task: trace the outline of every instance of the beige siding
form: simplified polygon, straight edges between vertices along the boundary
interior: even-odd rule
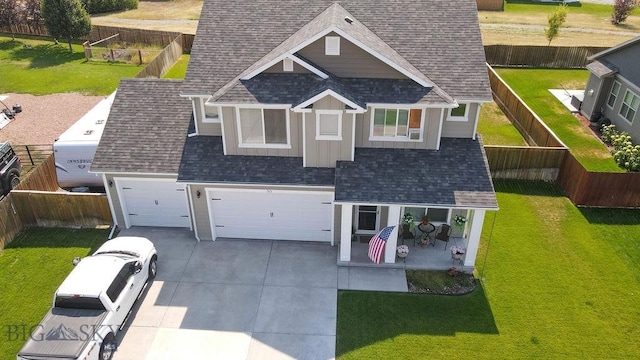
[[[248,190],[253,189],[276,189],[276,187],[262,186],[244,186],[240,188],[232,185],[224,185],[218,184],[214,185],[194,184],[190,184],[191,196],[194,211],[193,218],[195,222],[195,228],[200,240],[212,240],[211,223],[209,211],[207,202],[206,189],[220,188],[235,189],[244,189]],[[333,189],[323,188],[311,188],[289,187],[277,187],[277,190],[313,191],[323,191],[321,192],[333,191]],[[197,191],[201,191],[201,197],[197,199]],[[337,216],[337,225],[339,228],[339,215]],[[246,205],[250,206],[250,202]]]
[[[312,113],[304,113],[305,125],[304,129],[305,143],[305,166],[310,167],[335,167],[337,160],[351,160],[353,144],[353,115],[344,112],[344,103],[330,96],[328,96],[315,103]],[[342,140],[316,140],[316,110],[342,110]]]
[[[446,137],[469,138],[473,136],[473,132],[475,127],[475,123],[478,117],[479,105],[478,103],[468,103],[469,109],[468,114],[467,121],[449,121],[445,119],[442,130],[442,137]],[[448,116],[449,110],[445,111],[445,116]]]
[[[132,174],[128,175],[118,174],[106,174],[107,182],[114,181],[114,186],[108,188],[112,202],[113,206],[114,214],[118,224],[123,228],[125,223],[124,216],[122,209],[122,204],[120,201],[120,195],[117,188],[115,184],[114,178],[131,178],[142,179],[146,178],[161,179],[172,179],[174,180],[178,177],[174,176],[148,175],[140,175]]]
[[[286,149],[270,148],[242,148],[238,146],[238,131],[236,115],[236,109],[233,107],[223,107],[223,112],[224,139],[227,155],[273,156],[283,156],[302,157],[302,114],[289,111],[290,121],[290,140],[291,148]]]
[[[340,56],[329,56],[325,55],[325,37],[322,37],[298,52],[302,55],[325,70],[339,77],[364,78],[382,78],[407,79],[404,75],[371,55],[364,50],[343,38],[340,39]],[[336,33],[332,33],[327,36],[338,36]]]
[[[266,73],[310,73],[310,71],[298,64],[294,62],[293,65],[293,71],[291,72],[284,71],[283,65],[283,61],[280,61],[274,65],[264,71]]]
[[[194,110],[194,119],[197,123],[197,128],[199,135],[212,136],[218,136],[222,135],[221,127],[221,123],[203,122],[204,117],[203,104],[206,99],[200,98],[193,98]]]
[[[394,148],[417,149],[436,149],[438,141],[438,131],[441,113],[441,109],[432,108],[424,110],[423,141],[371,141],[370,138],[372,110],[369,108],[366,113],[357,115],[356,122],[356,132],[355,147],[380,148]]]

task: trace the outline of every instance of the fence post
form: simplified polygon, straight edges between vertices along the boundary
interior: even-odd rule
[[[92,53],[91,46],[88,40],[83,43],[84,52],[86,61],[89,62],[92,57]]]
[[[29,159],[31,163],[32,166],[36,164],[34,162],[32,156],[30,152],[29,147],[28,145],[25,145],[26,150],[29,157]]]
[[[115,59],[113,49],[110,49],[110,53],[112,61],[113,62],[115,62]]]
[[[142,57],[142,53],[141,49],[138,49],[139,61],[139,65],[142,65],[143,62]]]

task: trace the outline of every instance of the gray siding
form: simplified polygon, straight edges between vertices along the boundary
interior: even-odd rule
[[[471,138],[473,135],[473,133],[478,116],[479,110],[480,107],[478,103],[471,103],[467,105],[469,106],[468,117],[468,121],[447,121],[446,118],[443,124],[442,131],[442,137],[467,138]],[[445,110],[445,117],[448,116],[448,110]]]
[[[338,244],[339,243],[341,242],[341,220],[342,206],[338,205],[334,205],[334,243]]]
[[[193,98],[194,108],[194,118],[197,123],[197,127],[199,135],[212,136],[218,136],[222,135],[221,123],[203,122],[204,114],[202,105],[206,100],[202,98]]]
[[[223,107],[223,112],[224,139],[227,155],[273,156],[284,156],[303,157],[302,144],[302,114],[289,111],[290,121],[290,140],[291,148],[286,149],[274,148],[240,148],[238,145],[238,131],[236,115],[236,111],[234,107]]]
[[[304,130],[305,162],[305,166],[310,167],[335,167],[337,160],[351,160],[353,145],[353,114],[347,114],[344,110],[344,103],[330,96],[326,96],[315,103],[312,112],[304,114],[305,124]],[[342,110],[342,140],[316,140],[316,110]]]
[[[115,217],[119,226],[124,227],[125,222],[124,217],[122,210],[122,204],[120,201],[120,195],[114,181],[114,186],[107,188],[110,192],[113,209]],[[108,174],[107,172],[106,176],[107,182],[112,181],[116,178],[130,178],[143,179],[147,178],[160,179],[177,179],[177,176],[148,175],[124,174]]]
[[[417,149],[436,149],[438,141],[438,130],[440,121],[441,109],[431,108],[424,113],[425,121],[423,132],[423,141],[371,141],[370,138],[372,112],[370,108],[363,114],[357,114],[356,119],[356,136],[355,141],[356,147],[377,148],[394,148]]]
[[[612,123],[616,125],[616,129],[620,132],[625,131],[630,135],[634,144],[640,143],[640,107],[631,122],[630,122],[619,114],[621,109],[626,91],[629,90],[640,97],[640,88],[633,86],[616,76],[616,80],[620,81],[621,87],[613,108],[609,108],[606,104],[613,83],[613,79],[608,79],[608,80],[603,87],[600,98],[603,103],[604,113],[606,117],[612,121]]]
[[[619,50],[603,57],[605,59],[619,68],[619,76],[621,76],[640,87],[640,68],[638,65],[638,59],[640,59],[640,44],[636,43],[636,44]]]
[[[593,74],[590,74],[588,81],[585,88],[585,92],[584,99],[580,111],[585,117],[589,118],[602,107],[602,103],[605,101],[607,96],[608,96],[609,90],[603,88],[603,80],[599,78]],[[588,94],[592,89],[593,93],[590,97]],[[602,100],[603,96],[605,100]]]
[[[362,78],[381,78],[406,79],[406,76],[374,57],[362,49],[345,39],[341,37],[340,44],[340,56],[329,56],[325,55],[325,37],[322,37],[298,52],[302,56],[323,69],[339,77]],[[338,36],[336,33],[332,33],[327,36]]]

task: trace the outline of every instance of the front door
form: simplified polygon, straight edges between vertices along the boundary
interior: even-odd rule
[[[374,234],[378,232],[379,226],[379,207],[375,206],[369,206],[361,205],[356,207],[356,232],[362,234]]]

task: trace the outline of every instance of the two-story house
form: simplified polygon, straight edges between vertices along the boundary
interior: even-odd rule
[[[387,225],[398,225],[402,214],[412,212],[418,220],[426,213],[434,224],[452,223],[454,215],[463,215],[470,220],[454,234],[468,248],[463,267],[473,268],[486,211],[497,210],[497,203],[482,143],[476,132],[481,104],[492,100],[474,0],[452,2],[443,0],[245,1],[205,0],[184,82],[147,79],[122,80],[91,170],[102,175],[116,224],[123,226],[179,226],[191,228],[198,240],[242,238],[311,241],[339,245],[339,262],[350,263],[360,248],[352,245],[352,234],[372,235]],[[384,262],[395,263],[396,229],[388,241]]]

